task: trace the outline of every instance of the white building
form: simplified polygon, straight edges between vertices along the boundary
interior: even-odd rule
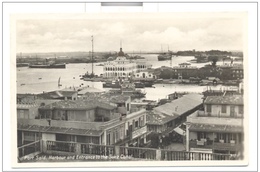
[[[120,48],[120,52],[118,53],[118,57],[113,61],[108,61],[104,63],[103,73],[103,77],[108,78],[123,78],[121,79],[127,78],[133,76],[136,72],[141,71],[146,69],[151,66],[149,65],[148,64],[147,66],[146,61],[133,61],[126,58],[123,51],[122,52],[122,48]]]

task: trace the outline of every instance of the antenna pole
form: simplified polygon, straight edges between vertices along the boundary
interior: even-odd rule
[[[93,68],[93,48],[94,50],[93,43],[93,35],[91,36],[92,38],[91,42],[92,40],[92,56],[91,54],[92,62],[92,77],[94,75]]]

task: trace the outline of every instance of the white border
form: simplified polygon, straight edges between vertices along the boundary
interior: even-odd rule
[[[35,171],[36,169],[13,169],[11,167],[11,159],[10,155],[11,149],[10,139],[11,133],[11,127],[16,124],[11,125],[10,118],[10,59],[9,61],[10,53],[10,23],[9,16],[13,13],[80,13],[87,9],[84,3],[55,4],[53,3],[49,4],[45,3],[29,4],[31,3],[21,4],[10,3],[8,4],[3,4],[4,9],[3,14],[3,23],[4,21],[3,30],[4,32],[3,37],[4,43],[3,48],[4,52],[3,57],[3,68],[4,72],[3,81],[3,85],[4,89],[3,94],[4,100],[3,104],[4,110],[3,118],[4,130],[3,136],[4,144],[4,151],[3,149],[4,157],[3,170],[14,171]],[[170,12],[170,10],[193,11],[233,11],[248,11],[248,28],[249,32],[248,39],[248,60],[250,68],[248,73],[249,81],[249,111],[248,115],[250,115],[249,121],[250,125],[249,126],[250,138],[255,137],[257,128],[256,119],[257,114],[256,109],[257,106],[256,101],[256,78],[257,68],[256,63],[257,57],[256,50],[257,52],[256,39],[257,41],[256,32],[257,25],[256,20],[257,15],[256,8],[256,4],[251,3],[247,4],[243,3],[239,4],[227,3],[223,4],[219,3],[213,4],[188,4],[186,3],[182,4],[170,3],[168,4],[157,4],[156,10],[162,12]],[[163,170],[190,171],[230,171],[255,171],[257,162],[256,161],[255,151],[257,146],[254,140],[249,142],[250,146],[249,145],[250,164],[246,167],[171,167],[163,168]],[[49,169],[38,169],[36,171],[44,171],[48,170],[53,171],[84,171],[87,169],[79,168],[51,168]],[[138,168],[136,169],[153,171],[162,170],[162,167],[154,168],[156,167],[149,167],[145,168]],[[129,168],[107,168],[108,171],[114,171],[129,170]],[[93,10],[92,12],[99,12],[104,11],[95,3],[91,5],[97,6],[97,10]],[[155,11],[155,2],[151,7],[151,11]],[[117,7],[121,12],[125,10],[124,7]],[[96,171],[98,168],[89,168],[88,170]],[[111,11],[115,12],[116,8]],[[131,10],[127,10],[125,11],[131,12]],[[133,12],[137,12],[134,9]]]

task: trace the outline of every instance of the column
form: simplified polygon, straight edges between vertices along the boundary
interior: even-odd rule
[[[156,160],[161,160],[161,151],[162,150],[158,149],[156,151]]]
[[[189,151],[189,129],[190,125],[188,122],[186,125],[186,151]]]
[[[75,143],[75,153],[78,155],[82,154],[81,153],[81,144],[79,143]]]

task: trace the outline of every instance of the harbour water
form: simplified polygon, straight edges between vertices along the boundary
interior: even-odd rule
[[[86,86],[93,87],[103,90],[102,82],[93,82],[80,80],[80,76],[88,71],[90,74],[91,70],[91,64],[78,63],[80,64],[67,64],[65,69],[44,69],[32,68],[24,67],[16,68],[17,76],[17,82],[16,80],[17,88],[17,93],[39,93],[62,89],[72,87]],[[157,84],[153,86],[156,88],[144,88],[143,91],[146,92],[146,99],[151,100],[156,100],[166,98],[167,95],[176,91],[179,92],[201,92],[207,88],[206,86],[191,85],[173,84]],[[148,63],[152,64],[152,68],[155,68],[163,66],[170,66],[170,61],[158,61],[157,58],[158,55],[153,54],[149,55],[142,55]],[[172,66],[176,66],[180,63],[187,62],[195,58],[191,56],[180,56],[178,57],[174,57],[172,61]],[[95,66],[99,64],[97,62],[94,66],[94,74],[99,75],[103,73],[103,66]],[[191,66],[201,67],[208,63],[191,63]],[[60,83],[62,86],[58,87],[58,81],[60,77]],[[222,63],[221,61],[217,63]]]

